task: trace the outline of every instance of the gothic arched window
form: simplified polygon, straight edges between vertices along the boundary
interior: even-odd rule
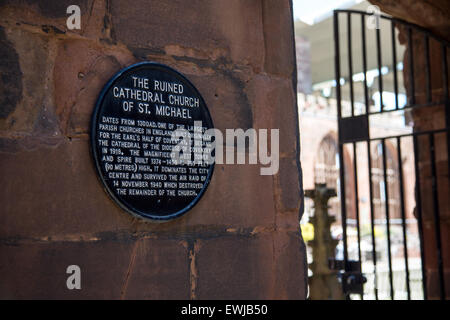
[[[315,183],[322,183],[327,185],[327,187],[336,190],[337,197],[334,197],[329,200],[329,213],[336,217],[337,222],[341,222],[340,199],[340,182],[339,161],[338,146],[336,140],[330,135],[326,135],[320,143],[315,163],[314,170]],[[347,219],[354,219],[355,215],[353,171],[352,170],[351,161],[344,149],[345,180],[346,198],[346,215]]]
[[[326,136],[320,144],[315,164],[315,183],[322,183],[327,185],[327,187],[337,189],[338,185],[337,185],[339,177],[338,156],[338,151],[336,143],[332,137]]]
[[[375,220],[384,220],[386,217],[385,207],[387,198],[389,205],[389,215],[390,219],[396,219],[400,218],[400,205],[398,171],[398,165],[397,160],[393,155],[387,143],[385,144],[386,160],[386,177],[388,193],[386,197],[383,160],[383,148],[382,143],[378,143],[372,152],[372,172],[373,194],[374,214]],[[395,224],[395,220],[390,222]]]

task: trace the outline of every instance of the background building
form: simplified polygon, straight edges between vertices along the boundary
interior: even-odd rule
[[[297,46],[309,52],[306,56],[297,54],[299,103],[299,123],[301,135],[303,178],[305,189],[313,189],[315,183],[325,183],[338,191],[338,197],[330,201],[330,213],[338,219],[331,229],[335,238],[342,239],[342,223],[340,212],[339,146],[337,124],[335,36],[333,22],[333,9],[357,10],[363,13],[391,14],[395,17],[432,29],[430,34],[416,26],[412,38],[408,38],[408,25],[399,23],[393,29],[389,19],[374,20],[375,16],[343,13],[338,21],[339,58],[342,117],[356,116],[369,112],[370,139],[386,137],[386,178],[389,194],[385,194],[382,145],[378,139],[370,143],[373,212],[375,223],[376,254],[379,259],[377,273],[378,279],[374,279],[370,225],[369,169],[367,144],[359,141],[353,148],[351,143],[343,143],[343,154],[349,259],[358,260],[358,250],[361,249],[362,272],[369,277],[364,289],[365,298],[374,298],[373,282],[377,283],[378,299],[390,298],[387,268],[389,243],[393,261],[394,294],[396,299],[406,298],[405,267],[401,229],[399,173],[403,175],[405,221],[407,226],[407,246],[410,274],[412,298],[422,298],[419,228],[417,217],[417,191],[421,196],[419,213],[423,220],[423,277],[428,298],[440,296],[445,297],[444,283],[448,283],[446,272],[449,251],[439,245],[447,242],[443,230],[447,230],[447,184],[448,148],[444,134],[438,132],[446,127],[444,120],[448,115],[444,101],[448,101],[448,88],[443,88],[449,72],[441,62],[448,53],[448,44],[449,6],[442,1],[433,1],[433,6],[419,1],[362,1],[337,1],[335,6],[324,0],[321,13],[302,21],[296,20],[296,36]],[[401,139],[402,158],[397,157],[398,142],[395,136],[415,134],[427,130],[436,130],[436,149],[430,149],[425,137],[419,138],[420,154],[414,150],[413,138]],[[386,199],[389,199],[391,241],[386,240]],[[313,214],[312,202],[305,200],[305,213],[302,224]],[[361,238],[358,246],[355,215],[359,208]],[[366,74],[363,73],[363,43],[366,51]],[[337,248],[336,257],[342,259],[342,241]],[[416,183],[415,160],[421,180],[420,186]],[[429,35],[429,47],[424,47],[424,34]],[[297,14],[302,17],[301,2],[297,2]],[[434,162],[430,157],[434,152],[439,155]],[[427,19],[421,21],[422,11],[427,13]],[[435,175],[431,177],[433,164],[437,169]],[[434,41],[433,34],[441,37],[441,41]],[[365,87],[368,92],[368,102],[365,101]],[[408,59],[413,54],[413,65]],[[361,38],[363,28],[365,38]],[[396,47],[396,57],[392,52]]]

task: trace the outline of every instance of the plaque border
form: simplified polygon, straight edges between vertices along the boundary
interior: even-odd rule
[[[102,184],[103,188],[106,192],[118,206],[133,216],[151,222],[167,222],[182,216],[197,204],[204,194],[211,181],[215,165],[215,161],[208,169],[208,174],[202,188],[197,196],[186,206],[182,209],[172,214],[162,216],[154,215],[142,211],[132,207],[128,206],[116,196],[105,181],[100,165],[99,157],[95,145],[95,134],[97,126],[98,114],[102,103],[106,94],[114,82],[125,73],[133,69],[143,66],[152,66],[165,69],[176,74],[189,84],[197,94],[204,106],[211,122],[212,128],[214,128],[213,121],[207,105],[201,94],[194,84],[185,76],[178,71],[171,67],[161,63],[150,61],[142,61],[121,69],[112,76],[109,81],[105,84],[100,93],[95,104],[91,119],[89,136],[90,144],[90,152],[93,158],[97,175]]]

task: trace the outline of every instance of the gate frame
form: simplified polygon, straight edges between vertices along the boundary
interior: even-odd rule
[[[389,215],[389,199],[386,164],[386,139],[397,139],[397,158],[401,159],[400,139],[404,137],[412,137],[414,148],[414,164],[416,183],[415,194],[418,228],[420,243],[423,295],[427,299],[427,286],[422,211],[422,202],[420,188],[420,173],[418,163],[418,135],[429,135],[431,166],[435,238],[436,242],[440,299],[445,300],[445,285],[440,228],[440,217],[436,176],[434,137],[435,133],[446,133],[448,170],[450,179],[450,103],[448,85],[448,74],[447,51],[450,43],[424,28],[400,19],[384,15],[376,14],[377,18],[389,20],[391,25],[392,57],[394,79],[395,109],[384,110],[382,94],[383,88],[381,53],[380,28],[376,28],[376,38],[378,75],[378,86],[380,94],[380,111],[370,112],[367,81],[366,27],[365,22],[367,16],[371,16],[375,14],[357,10],[344,10],[338,9],[333,11],[333,19],[335,54],[335,73],[338,122],[338,141],[340,185],[341,218],[343,233],[344,260],[343,264],[344,274],[352,272],[354,261],[350,261],[348,257],[345,174],[344,155],[344,144],[353,144],[353,169],[356,209],[356,220],[358,244],[358,258],[361,265],[360,230],[356,142],[367,142],[369,182],[372,254],[375,278],[375,297],[378,301],[378,296],[376,272],[376,251],[375,242],[371,147],[371,141],[380,141],[382,145],[384,191],[386,199],[385,204],[386,224],[388,243],[389,280],[391,300],[394,298]],[[442,105],[445,109],[445,128],[425,131],[417,131],[407,134],[377,138],[370,138],[369,116],[387,112],[426,107]],[[351,23],[351,15],[359,15],[361,19],[362,56],[364,80],[365,112],[361,115],[355,116],[353,85]],[[397,58],[396,52],[395,25],[404,25],[408,31],[408,74],[411,99],[405,107],[399,108],[398,101],[398,81],[396,64]],[[341,92],[340,38],[339,31],[339,14],[347,15],[347,34],[351,116],[347,117],[342,117]],[[426,88],[427,104],[416,104],[414,81],[414,58],[412,46],[412,31],[418,32],[422,35],[425,43],[426,75]],[[431,91],[429,43],[430,38],[439,42],[441,46],[444,101],[433,102]],[[402,162],[398,161],[400,206],[402,220],[403,242],[408,300],[411,299],[405,218]],[[349,300],[351,292],[344,292]]]

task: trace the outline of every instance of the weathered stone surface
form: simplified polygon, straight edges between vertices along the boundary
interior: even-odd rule
[[[133,243],[127,242],[102,241],[102,242],[75,241],[71,242],[34,242],[17,245],[0,244],[0,269],[2,280],[0,287],[0,298],[5,299],[119,299],[126,276],[132,251]],[[78,265],[81,270],[81,290],[69,290],[66,285],[67,278],[71,275],[66,273],[67,267],[71,265]]]
[[[233,227],[250,227],[263,226],[268,227],[273,226],[275,221],[273,216],[274,206],[272,176],[260,176],[260,165],[216,165],[214,171],[213,178],[207,190],[202,199],[185,218],[180,218],[186,220],[186,224],[191,225],[201,224],[212,225],[223,225]]]
[[[274,274],[272,273],[273,263],[273,248],[271,236],[262,236],[253,238],[230,238],[214,239],[206,241],[199,241],[199,250],[196,257],[198,275],[196,295],[198,299],[268,299],[272,296],[274,280]]]
[[[70,135],[88,132],[92,111],[99,94],[105,83],[119,70],[125,66],[138,61],[126,50],[112,50],[103,48],[94,42],[81,40],[70,40],[61,42],[59,46],[54,69],[55,85],[55,103],[57,107],[57,113],[61,120],[63,131]],[[203,96],[213,117],[215,127],[223,131],[227,128],[241,128],[245,130],[252,127],[252,110],[247,97],[242,91],[245,82],[231,72],[216,67],[215,74],[189,75],[194,70],[186,68],[187,76],[199,90]],[[215,64],[208,63],[204,68],[210,68]],[[177,62],[172,66],[177,68]]]
[[[143,48],[150,48],[154,51],[164,52],[166,47],[169,52],[173,44],[187,48],[199,49],[212,58],[223,52],[227,52],[234,62],[244,64],[250,64],[260,69],[263,60],[264,46],[260,12],[261,8],[260,1],[220,1],[214,2],[201,0],[197,0],[187,3],[183,1],[162,1],[150,3],[140,0],[134,2],[132,7],[127,1],[115,1],[111,3],[111,11],[115,38],[124,43],[133,51]],[[147,19],[150,13],[153,19]],[[190,53],[198,52],[194,50]]]
[[[253,121],[252,107],[255,107],[249,101],[247,96],[242,90],[245,84],[239,77],[232,72],[224,72],[218,69],[214,75],[189,76],[190,79],[199,90],[206,102],[214,123],[214,127],[221,130],[225,134],[225,129],[241,128],[245,130],[252,127]]]
[[[239,238],[234,237],[199,241],[196,257],[197,278],[196,298],[201,299],[306,299],[305,266],[305,249],[297,235],[288,235],[280,233],[273,233],[269,234],[263,233],[250,238],[243,237]]]
[[[4,28],[3,31],[6,36],[3,41],[8,41],[14,48],[17,54],[18,60],[6,60],[7,65],[5,67],[9,68],[9,72],[2,75],[3,81],[7,81],[9,76],[15,76],[9,86],[5,86],[3,99],[7,99],[2,107],[8,107],[7,101],[10,101],[8,113],[8,117],[0,120],[0,130],[3,135],[11,135],[12,132],[22,135],[30,134],[36,130],[35,126],[40,112],[44,109],[51,113],[53,108],[51,96],[49,93],[48,81],[50,76],[48,72],[47,64],[51,65],[49,53],[49,41],[44,37],[35,35],[19,28]],[[59,132],[57,128],[47,129],[47,137],[58,136]]]
[[[123,291],[123,298],[128,299],[190,299],[190,265],[187,244],[179,241],[169,240],[143,239],[138,241],[138,245],[134,252],[134,256],[129,268],[129,273],[127,282]]]
[[[67,1],[56,2],[23,0],[3,2],[0,6],[0,25],[3,31],[0,68],[16,72],[12,75],[3,72],[1,81],[11,84],[0,88],[0,101],[6,101],[0,121],[0,183],[3,187],[1,195],[0,236],[1,243],[0,272],[9,278],[0,287],[0,296],[7,298],[104,298],[169,299],[200,298],[305,298],[306,278],[304,248],[298,231],[299,187],[293,181],[300,177],[295,162],[297,143],[294,88],[292,82],[294,66],[290,8],[289,1],[216,1],[196,0],[188,4],[181,1],[137,2],[94,0],[81,1],[81,30],[67,30]],[[182,72],[199,90],[205,99],[216,127],[222,130],[235,128],[280,129],[281,156],[288,165],[280,163],[280,177],[261,176],[260,165],[216,165],[212,180],[203,198],[191,211],[179,219],[160,224],[139,220],[124,212],[107,195],[98,179],[90,153],[88,135],[92,111],[102,87],[120,69],[142,60],[149,60],[166,64]],[[70,291],[65,288],[66,269],[69,264],[79,264],[82,271],[82,291]]]
[[[67,140],[56,148],[42,148],[32,151],[25,151],[9,154],[2,154],[0,161],[0,180],[4,190],[0,194],[2,206],[2,213],[0,217],[0,234],[2,238],[9,237],[42,237],[60,235],[86,234],[129,228],[133,219],[113,203],[103,190],[97,176],[90,154],[88,140]]]
[[[69,135],[73,135],[82,133],[86,134],[89,129],[91,116],[97,99],[103,87],[114,74],[122,68],[134,62],[136,62],[131,54],[126,50],[105,48],[94,42],[82,40],[68,40],[60,42],[55,60],[54,74],[55,84],[55,97],[56,111],[61,121],[62,131]]]
[[[179,219],[162,225],[142,222],[134,226],[135,219],[118,207],[103,189],[95,171],[87,140],[73,139],[67,140],[56,148],[25,151],[9,154],[3,154],[0,161],[1,176],[0,181],[4,187],[0,197],[3,207],[3,213],[0,217],[0,234],[4,237],[15,237],[22,234],[28,237],[38,237],[113,232],[136,228],[141,231],[157,231],[180,230],[198,225],[211,225],[234,228],[239,227],[273,226],[274,220],[273,184],[271,176],[260,176],[259,165],[216,165],[212,181],[201,201],[190,212]],[[235,186],[239,180],[239,189]],[[40,161],[44,156],[46,161]]]
[[[427,280],[426,284],[428,296],[429,299],[440,299],[440,284],[437,259],[438,257],[436,247],[436,232],[434,220],[429,220],[424,222],[424,230],[425,257]],[[447,268],[445,268],[450,262],[450,258],[447,253],[450,249],[449,243],[450,239],[450,224],[446,218],[440,220],[441,243],[442,247],[441,251],[443,260],[444,270],[444,281],[446,288],[449,288],[450,283],[449,278],[450,275]]]
[[[439,300],[440,295],[439,286],[439,273],[437,269],[433,268],[434,269],[429,269],[427,272],[428,283],[427,287],[428,293],[428,299],[433,300]],[[450,281],[447,279],[450,279],[450,274],[447,270],[444,273],[445,288],[449,288],[450,286]],[[447,296],[448,298],[448,293]]]
[[[3,6],[12,5],[18,7],[26,7],[27,10],[35,11],[49,18],[56,18],[67,17],[66,11],[69,6],[75,3],[70,0],[50,1],[52,0],[5,0],[1,2]],[[82,12],[88,11],[88,5],[93,1],[85,0],[81,0],[76,3],[80,8]]]
[[[408,0],[368,0],[372,3],[379,6],[381,10],[398,18],[400,18],[430,29],[442,36],[448,39],[450,36],[450,22],[448,18],[450,14],[450,3],[445,0],[428,0],[424,1]]]
[[[278,200],[280,204],[280,209],[286,211],[293,210],[298,211],[300,203],[300,192],[299,177],[291,172],[297,169],[297,165],[294,159],[284,158],[280,160],[280,169],[276,179],[277,179],[279,190]]]
[[[272,78],[266,75],[257,75],[249,81],[246,91],[254,108],[253,114],[254,120],[254,129],[279,129],[279,150],[281,156],[295,156],[299,137],[295,134],[298,123],[298,117],[296,107],[296,102],[291,80],[279,78]]]
[[[273,186],[272,177],[259,175],[259,165],[216,165],[211,182],[202,198],[191,211],[177,219],[163,224],[141,223],[136,225],[137,231],[155,231],[182,234],[189,237],[206,237],[217,236],[228,230],[232,232],[242,228],[252,230],[259,227],[268,228],[274,228],[275,221],[274,212]],[[239,186],[236,185],[239,180]]]
[[[264,69],[267,73],[271,73],[284,76],[292,80],[296,72],[294,67],[295,63],[295,51],[293,47],[294,41],[292,14],[290,1],[264,0],[262,4],[265,51],[264,65]],[[281,60],[279,57],[283,57]]]
[[[0,118],[2,119],[7,118],[10,113],[14,110],[17,104],[22,99],[22,74],[17,53],[11,42],[6,37],[4,28],[0,26],[0,72],[2,75],[0,79],[0,104],[2,107],[0,110]]]
[[[306,299],[307,293],[307,276],[308,268],[306,258],[306,247],[298,231],[289,233],[281,232],[274,233],[274,251],[275,273],[275,278],[274,295],[270,298],[277,299]]]
[[[80,34],[88,25],[92,12],[94,0],[83,0],[75,3],[69,0],[57,1],[21,0],[17,1],[11,0],[6,0],[0,3],[0,22],[14,24],[21,26],[22,25],[35,32],[52,35],[62,35],[68,32],[75,34]],[[74,3],[80,7],[81,19],[81,30],[76,29],[69,30],[66,23],[69,16],[67,13],[67,8]]]

